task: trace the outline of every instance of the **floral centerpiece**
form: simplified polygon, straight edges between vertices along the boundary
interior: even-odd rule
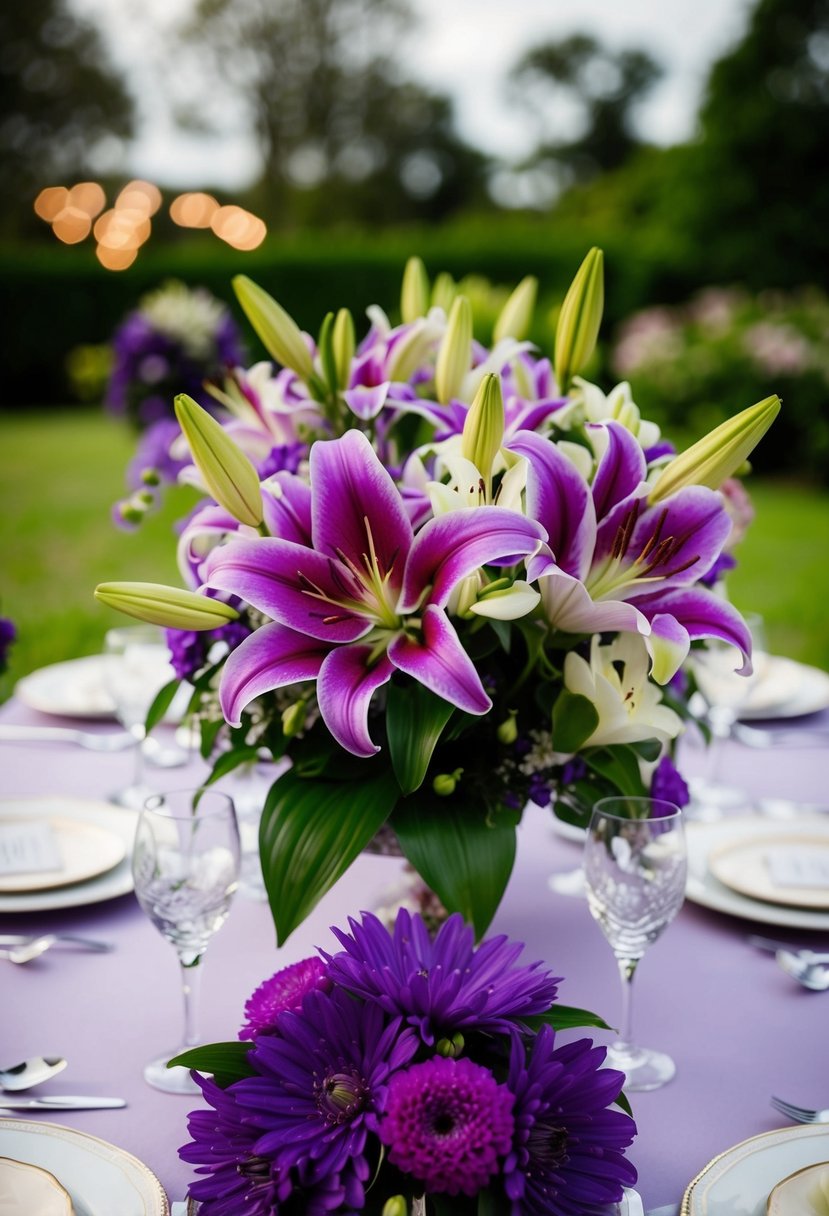
[[[636,1182],[636,1171],[623,1155],[636,1130],[621,1092],[624,1074],[602,1067],[605,1051],[585,1038],[558,1045],[555,1028],[603,1024],[593,1016],[557,1003],[558,980],[539,963],[519,965],[522,945],[497,936],[474,948],[472,929],[453,915],[432,940],[422,920],[402,910],[391,933],[369,913],[334,933],[343,949],[291,965],[264,982],[248,1001],[239,1041],[192,1049],[173,1061],[214,1074],[198,1080],[208,1106],[189,1115],[190,1142],[179,1151],[200,1177],[189,1186],[202,1216],[261,1216],[290,1211],[308,1216],[363,1211],[379,1216],[503,1214],[507,1216],[588,1216],[621,1199],[623,1187]]]
[[[103,584],[96,595],[133,616],[172,627],[178,672],[194,681],[206,754],[219,748],[214,777],[265,749],[291,763],[271,788],[261,821],[260,854],[279,941],[283,941],[381,829],[392,828],[403,853],[450,912],[459,911],[482,934],[493,917],[514,863],[517,825],[526,802],[551,803],[557,814],[585,824],[593,801],[607,793],[682,795],[671,753],[685,710],[677,677],[692,644],[711,636],[735,647],[735,667],[750,671],[750,635],[739,613],[711,587],[733,528],[720,485],[739,467],[780,409],[775,396],[750,407],[680,456],[636,407],[627,383],[606,393],[579,377],[595,346],[603,307],[602,252],[590,251],[561,306],[552,362],[524,340],[536,286],[527,278],[505,302],[489,349],[474,338],[470,304],[463,294],[434,307],[424,267],[414,258],[405,270],[399,326],[375,308],[359,346],[348,310],[326,316],[317,340],[302,332],[274,299],[244,276],[234,280],[239,300],[275,362],[235,371],[220,397],[230,416],[218,422],[184,394],[175,409],[195,466],[187,473],[209,496],[182,527],[178,553],[186,590],[150,584]]]

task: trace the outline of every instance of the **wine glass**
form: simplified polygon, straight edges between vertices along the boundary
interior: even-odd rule
[[[666,1054],[635,1046],[632,1037],[632,981],[637,965],[647,947],[658,938],[677,913],[684,899],[687,864],[683,819],[679,808],[667,801],[642,797],[613,797],[601,799],[594,808],[585,845],[584,866],[589,909],[614,951],[622,982],[622,1024],[619,1038],[608,1048],[607,1063],[625,1073],[628,1090],[647,1090],[657,1088],[673,1078],[676,1064]]]
[[[153,790],[145,784],[143,746],[146,736],[145,723],[147,714],[157,692],[174,677],[163,629],[147,624],[110,629],[105,635],[103,672],[105,685],[115,707],[116,718],[135,738],[133,779],[130,784],[110,795],[110,801],[139,811]]]
[[[166,1092],[195,1093],[199,1090],[186,1067],[166,1068],[169,1058],[198,1044],[197,1003],[201,961],[210,939],[226,919],[237,884],[240,862],[240,840],[233,802],[229,796],[209,789],[174,791],[150,796],[138,818],[132,861],[135,892],[142,909],[165,938],[174,945],[180,964],[184,1002],[183,1044],[146,1064],[143,1075],[149,1084]]]
[[[688,813],[691,818],[718,819],[724,810],[746,803],[746,792],[723,780],[722,767],[726,751],[725,745],[742,710],[764,674],[767,659],[764,622],[760,614],[748,613],[743,616],[752,638],[752,676],[739,676],[734,669],[738,665],[737,652],[733,646],[717,639],[709,639],[704,647],[692,653],[692,666],[697,685],[706,705],[705,719],[711,730],[711,739],[708,749],[708,770],[706,777],[693,779],[691,783],[692,803]]]

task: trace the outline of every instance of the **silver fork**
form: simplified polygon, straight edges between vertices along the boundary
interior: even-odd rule
[[[0,937],[0,958],[19,964],[30,962],[44,953],[54,945],[63,942],[67,942],[95,952],[108,952],[114,949],[112,943],[72,935],[43,934],[24,937]]]
[[[112,732],[100,734],[72,728],[0,724],[0,741],[17,742],[56,742],[73,743],[89,750],[101,752],[118,752],[136,746],[136,738],[127,731]]]
[[[815,1123],[820,1124],[829,1123],[829,1109],[818,1110],[799,1106],[773,1096],[770,1101],[774,1109],[788,1118],[798,1123],[809,1124]]]

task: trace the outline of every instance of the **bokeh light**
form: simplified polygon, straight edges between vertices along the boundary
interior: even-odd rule
[[[109,270],[118,271],[124,270],[131,266],[137,256],[137,248],[114,249],[99,243],[96,249],[96,256],[103,267]]]
[[[77,206],[67,205],[57,214],[52,222],[52,228],[55,236],[65,244],[75,244],[81,242],[89,235],[92,224],[91,217]]]
[[[93,219],[101,213],[106,205],[106,195],[100,184],[93,181],[77,183],[68,192],[67,205],[77,208]]]
[[[212,217],[211,227],[215,235],[237,250],[247,251],[257,248],[265,238],[267,231],[264,221],[238,206],[228,205],[218,209]]]
[[[147,218],[153,215],[158,211],[162,201],[161,192],[157,186],[147,181],[137,179],[128,183],[120,192],[115,203],[115,210],[134,210],[142,212]]]
[[[34,203],[34,209],[39,218],[50,224],[69,202],[69,192],[65,186],[53,186],[42,189],[37,196]]]
[[[145,212],[138,209],[129,208],[117,209],[113,208],[104,213],[97,221],[94,228],[94,235],[100,246],[113,250],[137,250],[149,237],[151,230],[151,223]]]
[[[214,215],[219,209],[219,203],[213,196],[202,192],[187,192],[176,197],[170,205],[170,216],[174,223],[182,227],[195,228],[209,228]]]

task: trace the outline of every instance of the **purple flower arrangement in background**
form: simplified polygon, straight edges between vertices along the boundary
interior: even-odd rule
[[[16,637],[16,629],[14,623],[8,618],[0,617],[0,674],[6,671],[8,664],[8,653],[9,649]]]
[[[352,1213],[412,1210],[413,1201],[425,1198],[427,1215],[437,1210],[473,1216],[483,1195],[508,1216],[587,1216],[618,1200],[637,1174],[624,1155],[636,1132],[633,1120],[618,1106],[624,1074],[602,1067],[605,1051],[585,1038],[559,1045],[554,1026],[575,1023],[570,1011],[556,1002],[559,981],[539,963],[521,964],[522,945],[498,936],[474,946],[472,929],[455,914],[431,938],[423,921],[402,909],[390,931],[369,913],[349,922],[350,932],[334,929],[343,951],[293,964],[262,984],[248,1003],[240,1039],[251,1041],[247,1051],[235,1051],[236,1069],[223,1067],[219,1079],[199,1079],[208,1107],[189,1115],[190,1142],[179,1151],[200,1177],[189,1188],[203,1216]],[[188,1051],[179,1061],[210,1072],[218,1047]]]

